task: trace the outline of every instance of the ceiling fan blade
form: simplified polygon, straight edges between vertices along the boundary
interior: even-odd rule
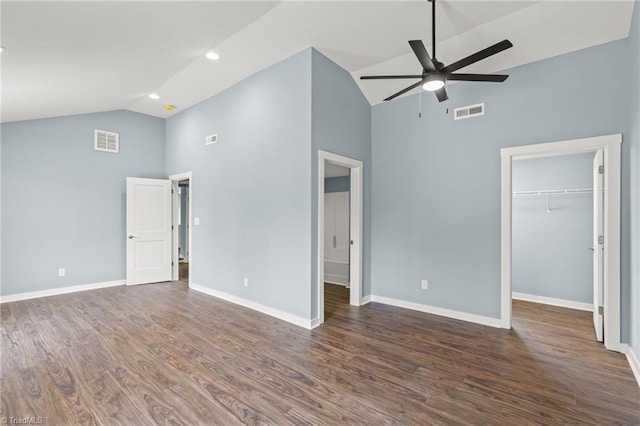
[[[513,45],[510,41],[506,39],[489,47],[473,54],[452,64],[449,65],[442,70],[442,72],[449,74],[459,69],[463,68],[481,60],[496,54],[502,51],[512,47]]]
[[[393,99],[415,88],[420,86],[422,84],[422,80],[418,82],[384,99],[384,101],[388,101]]]
[[[422,79],[423,75],[380,75],[378,76],[361,76],[360,78],[361,80],[378,79]]]
[[[409,43],[413,51],[417,57],[422,66],[425,71],[430,72],[435,72],[436,70],[432,60],[429,55],[422,41],[420,40],[410,40]]]
[[[447,93],[444,87],[442,87],[442,88],[435,91],[435,94],[438,99],[439,102],[447,101],[448,97]]]
[[[503,82],[509,77],[508,75],[486,74],[467,74],[456,73],[447,75],[447,80],[456,81],[467,81],[490,82]]]

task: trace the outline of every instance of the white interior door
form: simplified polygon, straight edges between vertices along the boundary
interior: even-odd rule
[[[325,281],[330,282],[347,285],[349,284],[349,248],[350,250],[349,235],[350,220],[349,209],[349,192],[325,193],[325,234],[324,238],[325,256]]]
[[[134,178],[127,178],[127,237],[127,285],[150,283],[155,282],[170,281],[172,274],[171,256],[172,242],[171,227],[172,223],[171,208],[171,182],[167,180]]]
[[[603,175],[604,159],[603,150],[598,150],[594,158],[593,165],[594,193],[593,194],[594,205],[593,248],[593,274],[594,278],[593,319],[595,329],[596,337],[599,342],[603,342],[604,276],[604,234],[603,230],[604,226],[604,173]]]

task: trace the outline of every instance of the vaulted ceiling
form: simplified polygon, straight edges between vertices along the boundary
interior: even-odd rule
[[[406,1],[173,1],[69,1],[2,1],[0,9],[1,35],[0,44],[6,48],[1,55],[1,122],[102,111],[124,109],[160,117],[167,117],[218,93],[245,78],[308,47],[314,47],[351,73],[370,103],[377,104],[385,97],[407,85],[407,81],[360,81],[359,76],[365,74],[420,73],[420,68],[406,41],[421,38],[431,51],[431,5],[426,0]],[[513,48],[467,68],[463,72],[495,72],[546,58],[627,37],[634,1],[528,1],[438,0],[437,47],[439,60],[447,64],[508,37],[514,43]],[[220,54],[220,61],[210,61],[203,55],[212,50]],[[174,111],[164,109],[165,102],[177,105]],[[158,93],[160,100],[149,99],[148,93]]]

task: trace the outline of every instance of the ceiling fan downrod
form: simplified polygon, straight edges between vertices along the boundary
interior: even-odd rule
[[[432,46],[433,58],[434,62],[437,62],[436,49],[436,13],[435,6],[436,0],[427,0],[432,3]]]

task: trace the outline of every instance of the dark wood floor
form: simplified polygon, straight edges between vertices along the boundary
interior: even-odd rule
[[[187,262],[179,262],[179,281],[181,281],[187,283],[189,282],[189,263]]]
[[[311,332],[264,315],[188,290],[182,282],[128,287],[118,287],[2,304],[1,417],[41,416],[46,424],[175,424],[369,424],[640,424],[640,390],[623,355],[609,352],[593,340],[588,313],[514,301],[514,330],[500,330],[373,303],[359,308],[348,306],[346,290],[327,285],[326,324]]]

